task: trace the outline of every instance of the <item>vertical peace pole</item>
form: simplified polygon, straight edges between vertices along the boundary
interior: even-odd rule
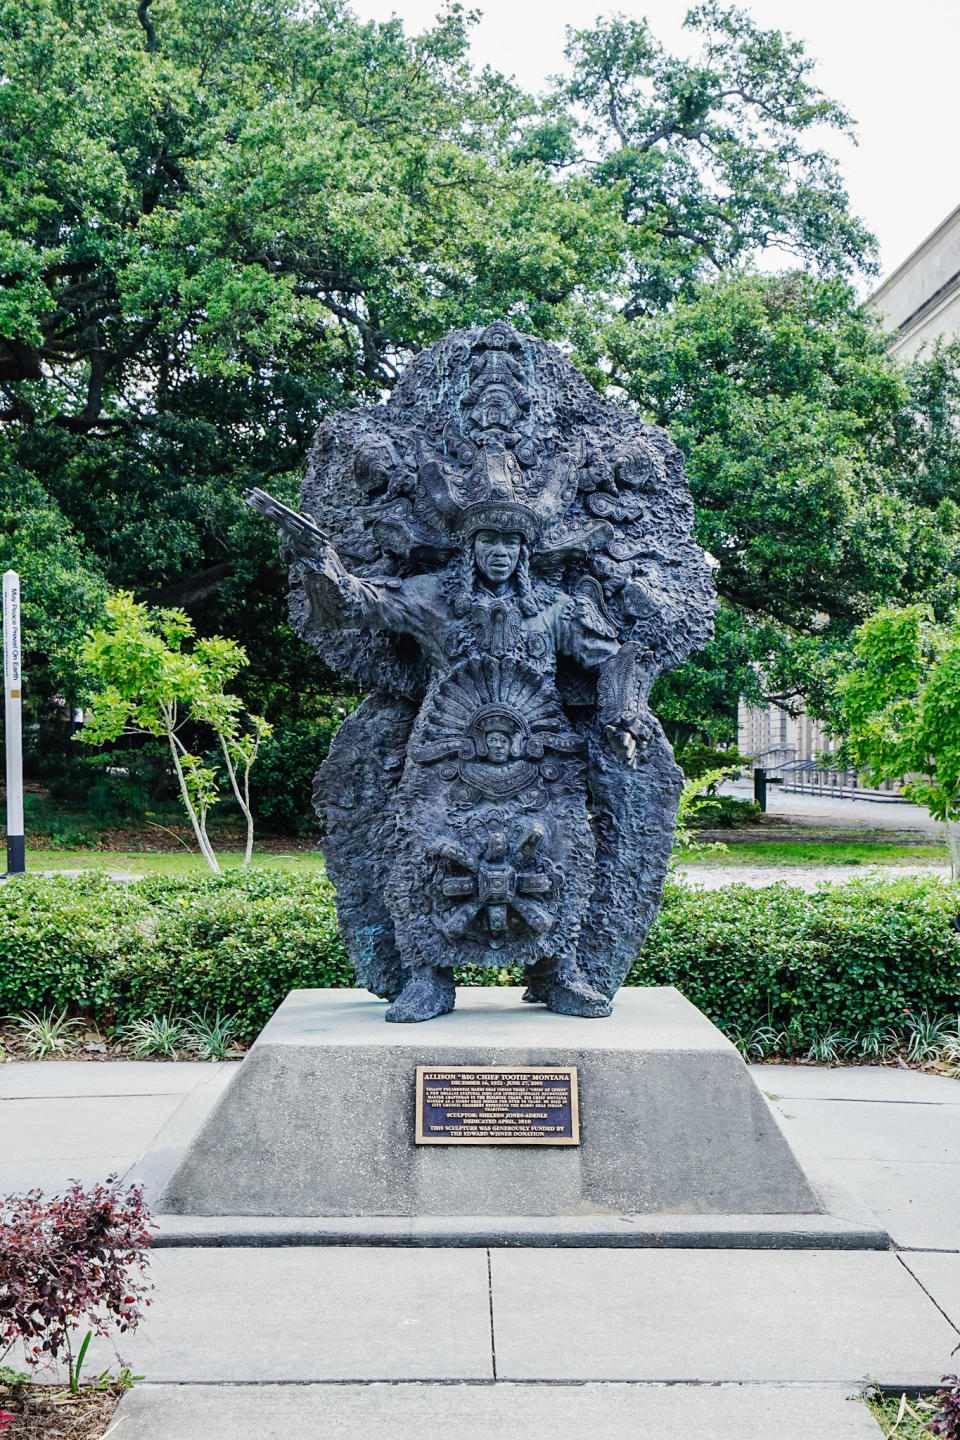
[[[5,716],[6,773],[7,871],[10,875],[23,873],[25,869],[22,750],[22,647],[20,620],[20,582],[18,573],[9,569],[3,574],[2,594],[3,616],[3,652]]]

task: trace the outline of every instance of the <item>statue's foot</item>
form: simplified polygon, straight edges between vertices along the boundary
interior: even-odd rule
[[[527,986],[521,997],[522,1001],[529,1003],[546,1003],[549,981],[539,977],[528,970],[524,976]]]
[[[548,987],[544,997],[547,1007],[556,1013],[587,1018],[604,1018],[612,1013],[612,1003],[605,995],[589,986],[584,980],[572,979],[564,982],[557,981]]]
[[[521,997],[522,1001],[529,1003],[539,1003],[546,1004],[550,986],[556,979],[556,968],[548,965],[541,967],[539,963],[526,967],[523,976],[526,988]]]
[[[424,1021],[454,1010],[456,992],[454,984],[434,974],[421,974],[410,978],[400,994],[386,1010],[385,1019],[389,1022],[411,1023]]]

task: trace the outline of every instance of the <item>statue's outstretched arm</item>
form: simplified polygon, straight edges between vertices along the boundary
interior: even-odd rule
[[[362,628],[398,631],[406,628],[406,617],[401,595],[402,581],[387,578],[361,579],[347,571],[334,547],[326,545],[300,566],[300,576],[309,604],[311,621],[323,629],[340,628]]]
[[[309,603],[311,620],[322,629],[363,627],[375,629],[398,630],[406,628],[402,602],[398,594],[402,582],[388,578],[362,580],[347,571],[326,534],[309,515],[299,514],[257,487],[243,492],[246,503],[270,520],[277,527],[283,548],[294,562],[294,577],[303,584]]]

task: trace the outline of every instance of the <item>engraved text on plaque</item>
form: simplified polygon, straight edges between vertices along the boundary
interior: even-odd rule
[[[417,1066],[416,1144],[579,1145],[577,1067],[479,1067]]]

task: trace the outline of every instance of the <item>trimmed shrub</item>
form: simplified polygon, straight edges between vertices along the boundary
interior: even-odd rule
[[[332,887],[325,877],[256,870],[185,879],[151,878],[124,887],[94,875],[75,878],[28,877],[0,887],[0,1014],[73,1008],[91,1014],[103,1024],[122,1024],[152,1015],[218,1012],[237,1017],[239,1035],[251,1039],[293,988],[340,988],[355,983],[337,931]],[[668,881],[660,914],[626,982],[633,985],[675,985],[728,1034],[745,1033],[758,1023],[788,1034],[793,1045],[829,1032],[852,1038],[881,1027],[908,1028],[911,1015],[955,1015],[960,1007],[960,935],[955,928],[960,892],[934,879],[908,877],[887,881],[859,880],[806,893],[781,883],[760,889],[737,885],[710,891]],[[462,984],[519,983],[517,972],[463,969],[457,977]]]
[[[332,888],[324,877],[288,876],[278,872],[264,870],[185,879],[153,877],[124,886],[98,876],[27,878],[0,887],[0,1014],[69,1007],[85,1011],[109,1027],[153,1014],[219,1010],[239,1017],[239,1034],[252,1039],[291,989],[306,987],[344,987],[354,982],[338,936]]]
[[[0,886],[0,1014],[77,1008],[98,1016],[109,1010],[113,1002],[116,974],[134,955],[154,926],[153,908],[134,886],[119,885],[96,873],[74,878],[26,876]]]
[[[743,1033],[759,1023],[790,1034],[796,1042],[833,1031],[850,1038],[885,1025],[901,1029],[920,1011],[950,1015],[960,1010],[960,938],[955,925],[960,893],[934,879],[907,877],[891,880],[862,880],[823,886],[811,894],[782,883],[757,889],[738,884],[707,892],[670,881],[662,908],[642,953],[626,978],[629,985],[675,985],[727,1033]]]

